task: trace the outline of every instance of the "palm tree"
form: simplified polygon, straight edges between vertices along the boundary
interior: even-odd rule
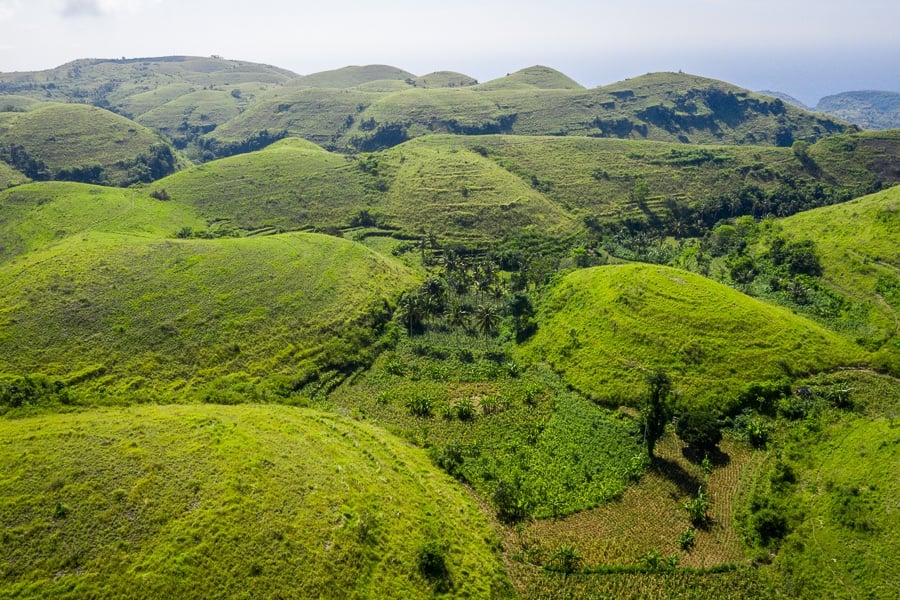
[[[459,343],[459,330],[461,329],[465,330],[468,326],[469,320],[469,312],[464,304],[458,301],[454,301],[449,307],[446,314],[449,324],[454,330],[458,347]]]
[[[410,293],[406,293],[400,298],[399,306],[402,313],[404,323],[407,325],[409,337],[411,338],[413,334],[413,328],[417,329],[421,327],[423,314],[423,304],[420,297],[416,294]]]
[[[479,304],[475,310],[475,323],[480,332],[487,337],[496,336],[500,320],[499,312],[495,306],[491,305],[487,305]]]

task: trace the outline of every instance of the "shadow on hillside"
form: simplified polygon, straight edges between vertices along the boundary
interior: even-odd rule
[[[654,457],[651,465],[651,469],[677,486],[681,494],[691,496],[696,494],[702,482],[698,478],[687,471],[676,461],[659,457]]]

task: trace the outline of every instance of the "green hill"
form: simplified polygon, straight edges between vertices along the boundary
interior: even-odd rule
[[[289,87],[347,88],[355,87],[367,83],[383,80],[398,80],[402,81],[415,79],[415,75],[395,67],[384,65],[368,65],[366,66],[349,66],[339,69],[321,72],[299,77],[290,82]]]
[[[126,234],[147,238],[166,238],[185,227],[200,231],[206,229],[206,222],[201,219],[188,207],[151,199],[146,192],[65,182],[42,182],[19,186],[0,194],[0,263],[7,262],[23,254],[36,251],[74,236],[94,231]]]
[[[678,235],[700,234],[724,217],[742,215],[790,214],[829,202],[839,202],[868,191],[879,181],[900,181],[900,174],[887,158],[900,144],[900,137],[886,133],[867,133],[824,140],[808,149],[817,164],[814,175],[791,149],[729,146],[686,146],[682,144],[565,137],[507,136],[428,136],[385,150],[350,159],[296,139],[283,140],[263,150],[208,163],[175,174],[153,184],[151,190],[167,192],[177,202],[193,205],[206,219],[227,220],[240,229],[345,228],[359,221],[362,210],[369,215],[371,223],[393,228],[406,235],[419,236],[429,231],[448,241],[490,241],[513,235],[530,226],[547,233],[575,231],[579,220],[601,228],[626,224]]]
[[[293,234],[263,237],[202,239],[191,235],[216,235],[200,229],[202,222],[185,207],[147,197],[83,186],[61,189],[58,184],[36,184],[2,193],[2,205],[15,207],[3,227],[17,232],[4,255],[14,258],[0,265],[0,295],[4,307],[0,331],[0,371],[19,377],[38,372],[81,387],[84,402],[107,402],[119,398],[167,399],[196,397],[224,401],[285,398],[308,385],[325,385],[331,377],[354,370],[371,358],[379,324],[390,315],[389,304],[414,281],[404,267],[353,242],[315,234]]]
[[[0,190],[22,184],[27,182],[28,178],[23,174],[1,160],[0,161]]]
[[[369,425],[313,411],[283,407],[156,406],[0,421],[0,507],[0,598],[30,597],[159,598],[264,597],[427,598],[444,591],[456,597],[510,597],[493,533],[467,494],[431,464],[425,454]]]
[[[190,205],[207,218],[216,221],[228,220],[236,227],[252,230],[268,227],[290,230],[313,227],[348,226],[351,217],[368,205],[365,184],[369,178],[355,163],[304,140],[292,138],[275,143],[263,150],[214,161],[182,171],[155,183],[150,189],[167,192],[176,203]]]
[[[313,95],[300,79],[270,93],[238,117],[208,135],[211,144],[249,139],[263,130],[282,131],[334,148],[367,150],[396,145],[406,139],[430,133],[478,134],[497,133],[528,135],[571,135],[714,144],[740,144],[789,146],[796,140],[814,141],[828,134],[848,130],[846,124],[725,83],[696,76],[672,73],[651,74],[588,91],[560,73],[544,67],[532,67],[500,79],[474,86],[448,88],[383,86],[317,90]],[[382,80],[406,81],[405,71],[388,78],[380,71],[363,78],[357,68],[348,68],[347,76],[322,77],[331,86],[347,86]]]
[[[16,94],[44,100],[67,102],[90,102],[136,118],[159,103],[146,104],[147,94],[167,89],[169,101],[180,94],[206,89],[252,89],[257,86],[274,86],[298,76],[294,73],[272,66],[212,57],[169,56],[131,59],[80,59],[46,71],[5,73],[0,74],[0,94]],[[172,95],[177,88],[181,93]]]
[[[584,90],[585,88],[567,76],[551,68],[539,65],[535,65],[515,72],[504,77],[489,81],[479,85],[479,90],[525,89],[551,89]]]
[[[764,383],[862,361],[865,356],[862,350],[820,326],[789,311],[752,298],[723,285],[685,271],[654,265],[633,264],[592,268],[571,273],[553,286],[540,303],[539,330],[520,352],[527,361],[547,361],[575,389],[602,402],[634,404],[645,390],[644,377],[657,368],[668,371],[683,405],[713,406],[725,412],[737,409],[739,392],[750,382]]]
[[[100,108],[75,104],[46,104],[24,113],[0,113],[0,146],[19,147],[34,165],[35,173],[25,173],[35,179],[46,178],[124,185],[139,181],[148,181],[167,175],[177,168],[178,160],[171,148],[159,135],[121,116]]]
[[[464,74],[451,71],[438,71],[414,78],[414,84],[418,87],[431,88],[454,87],[464,87],[474,85],[478,83],[476,79]]]
[[[190,204],[208,220],[229,220],[234,226],[245,229],[272,227],[281,229],[344,228],[353,225],[380,225],[406,236],[420,236],[430,232],[449,240],[483,242],[533,228],[549,234],[573,231],[575,225],[563,209],[548,200],[525,181],[475,152],[449,144],[447,138],[416,140],[392,150],[352,160],[297,139],[284,140],[258,152],[223,159],[185,170],[155,183],[151,189],[169,194],[175,202]],[[367,222],[359,222],[363,213]]]
[[[810,240],[814,242],[823,268],[822,279],[829,288],[850,302],[838,326],[884,349],[885,359],[894,365],[893,370],[900,372],[900,253],[900,186],[845,203],[801,213],[780,221],[780,230],[792,241]]]

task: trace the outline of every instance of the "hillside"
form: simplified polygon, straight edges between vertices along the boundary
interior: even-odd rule
[[[28,178],[23,174],[1,160],[0,161],[0,190],[22,184],[27,182]]]
[[[0,507],[0,528],[0,597],[93,597],[198,598],[246,596],[250,588],[254,597],[430,598],[437,592],[482,598],[510,596],[492,532],[470,498],[429,462],[425,454],[369,425],[310,410],[276,407],[157,406],[0,420]]]
[[[661,266],[634,264],[580,270],[568,274],[549,290],[540,303],[538,333],[520,350],[523,360],[548,362],[577,391],[608,404],[634,404],[645,389],[644,377],[657,368],[668,371],[683,407],[697,405],[728,413],[739,407],[741,389],[751,382],[770,383],[776,380],[860,362],[865,356],[862,350],[813,322],[692,273]]]
[[[128,59],[83,59],[74,61],[46,71],[6,73],[0,74],[0,94],[16,94],[49,101],[69,102],[77,101],[95,104],[136,118],[150,109],[160,105],[159,97],[167,97],[167,102],[183,94],[205,89],[217,89],[229,92],[235,89],[253,90],[280,84],[298,76],[292,72],[272,66],[212,57],[169,56]],[[157,98],[148,104],[148,98]]]
[[[385,80],[397,80],[401,81],[412,80],[416,75],[395,67],[384,65],[369,65],[365,66],[349,66],[339,69],[316,73],[296,78],[290,82],[289,87],[350,88],[369,83]]]
[[[584,90],[583,86],[562,73],[551,68],[539,65],[535,65],[515,72],[504,77],[487,82],[478,86],[478,90],[525,89],[551,89]]]
[[[6,254],[18,257],[0,265],[0,294],[4,308],[0,338],[0,372],[18,375],[42,373],[79,386],[85,403],[104,403],[120,398],[158,400],[195,397],[230,402],[236,397],[281,400],[311,385],[313,389],[343,372],[350,372],[371,359],[379,325],[390,316],[390,305],[414,280],[404,267],[353,242],[312,234],[227,238],[199,229],[201,221],[180,206],[139,195],[92,193],[88,188],[50,189],[49,206],[39,183],[24,194],[12,189],[1,196],[3,204],[29,203],[31,210],[18,209],[17,237]],[[170,224],[179,228],[162,235]]]
[[[900,93],[887,91],[853,91],[829,96],[822,98],[816,106],[816,110],[855,124],[865,129],[874,129],[879,130],[900,128]]]
[[[155,179],[173,172],[179,165],[179,160],[168,143],[156,133],[125,118],[103,109],[87,105],[50,103],[38,105],[30,111],[0,113],[0,148],[19,148],[18,155],[22,170],[33,179],[56,179],[120,185]]]
[[[263,150],[214,161],[176,173],[153,184],[150,189],[160,192],[164,190],[176,204],[190,205],[209,220],[230,222],[234,227],[251,230],[267,227],[289,230],[315,227],[348,226],[351,217],[368,205],[365,185],[370,178],[355,163],[304,140],[293,138],[277,142]]]
[[[900,137],[889,132],[830,138],[808,148],[817,165],[813,174],[791,149],[730,146],[685,146],[681,144],[567,137],[503,136],[427,136],[384,150],[349,158],[296,139],[283,140],[257,152],[222,159],[176,173],[150,186],[156,192],[166,191],[175,202],[192,205],[207,219],[228,220],[234,227],[251,230],[266,226],[287,230],[314,228],[322,230],[345,229],[354,224],[378,225],[408,237],[432,233],[445,242],[485,243],[525,233],[529,228],[546,235],[575,232],[584,221],[595,227],[638,226],[682,236],[701,233],[724,217],[742,215],[791,214],[804,209],[849,199],[885,182],[900,182],[900,170],[890,156],[900,148]]]
[[[404,140],[431,132],[462,134],[576,135],[694,143],[747,144],[789,146],[797,139],[813,141],[825,135],[846,130],[847,125],[725,83],[684,74],[662,73],[648,75],[588,91],[561,73],[543,67],[535,67],[475,86],[419,89],[411,79],[406,89],[395,87],[379,92],[370,88],[320,89],[318,94],[311,95],[308,88],[298,87],[300,80],[291,83],[252,106],[244,114],[208,135],[212,143],[243,141],[263,131],[282,131],[334,148],[368,150],[396,145]]]
[[[198,231],[206,230],[206,223],[189,208],[173,203],[160,202],[151,198],[144,192],[66,182],[41,182],[20,186],[0,194],[0,264],[10,261],[18,256],[39,250],[77,235],[98,232],[126,234],[142,238],[170,238],[185,227]]]
[[[893,364],[894,372],[900,372],[900,253],[900,186],[838,205],[797,214],[780,222],[780,228],[789,239],[795,242],[810,240],[815,242],[822,268],[822,278],[825,284],[848,303],[838,327],[852,332],[854,323],[863,322],[865,330],[855,331],[856,335],[877,347],[883,347],[885,364]]]

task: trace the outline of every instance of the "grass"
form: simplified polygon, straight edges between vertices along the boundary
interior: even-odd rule
[[[738,524],[763,566],[759,571],[771,588],[795,597],[893,597],[900,580],[895,558],[898,552],[896,499],[899,492],[895,471],[899,452],[896,418],[900,392],[895,379],[862,371],[821,376],[804,382],[813,392],[812,398],[829,397],[829,390],[842,390],[850,402],[841,411],[826,403],[791,422],[781,421],[778,435],[763,467],[748,479],[747,492],[737,504]],[[768,507],[784,507],[785,528],[783,537],[767,543],[754,528],[759,514]]]
[[[346,240],[314,234],[299,234],[219,239],[177,238],[175,234],[203,222],[183,206],[126,191],[52,182],[5,191],[3,199],[12,218],[3,227],[16,232],[0,266],[0,294],[3,298],[0,371],[21,376],[37,372],[64,379],[89,368],[95,375],[83,384],[86,402],[110,402],[117,398],[168,400],[213,398],[217,401],[242,401],[233,388],[258,399],[289,395],[314,382],[323,384],[338,371],[355,369],[378,352],[375,337],[399,292],[414,284],[415,278],[399,263]],[[266,379],[266,392],[255,386]]]
[[[644,376],[654,369],[665,369],[672,378],[680,406],[697,405],[725,412],[738,408],[740,390],[749,382],[769,382],[864,361],[864,351],[813,322],[699,276],[667,267],[632,264],[587,269],[570,273],[552,287],[541,302],[538,333],[520,350],[521,361],[547,362],[562,375],[564,381],[586,395],[608,404],[635,404],[645,391]]]
[[[141,156],[150,154],[152,146],[165,145],[164,140],[156,133],[121,116],[100,108],[76,104],[46,104],[24,113],[0,113],[0,143],[22,146],[30,156],[41,159],[53,173],[63,169],[81,168],[96,165],[102,168],[106,180],[113,186],[135,181],[135,176],[130,171],[133,162]]]
[[[353,162],[301,139],[288,139],[276,143],[261,151],[218,160],[182,171],[152,184],[151,190],[167,192],[177,204],[189,205],[208,219],[229,222],[235,227],[250,230],[273,228],[285,230],[308,228],[347,227],[352,216],[369,205],[365,184],[369,178]]]
[[[478,90],[495,90],[528,88],[529,89],[551,89],[584,90],[585,88],[567,76],[551,68],[535,65],[515,72],[494,80],[479,85]]]
[[[167,238],[187,226],[199,232],[207,229],[207,223],[187,206],[171,202],[164,202],[151,198],[146,190],[129,190],[66,182],[43,182],[24,185],[0,193],[0,238],[3,242],[0,252],[0,264],[18,256],[39,250],[77,235],[93,231],[120,233],[146,238]]]
[[[147,598],[274,597],[426,598],[444,590],[453,596],[507,597],[509,590],[490,527],[462,490],[430,464],[425,454],[369,425],[313,411],[283,407],[168,406],[95,411],[0,421],[0,526],[0,597],[143,597]],[[445,567],[438,577],[423,574],[418,564],[420,548],[433,547]]]
[[[410,137],[432,132],[482,133],[501,132],[523,135],[570,135],[713,144],[790,145],[796,139],[813,141],[831,133],[844,131],[846,125],[721,82],[685,74],[660,73],[637,77],[618,84],[587,90],[562,74],[544,67],[533,67],[490,82],[451,89],[388,86],[351,88],[344,85],[386,77],[348,68],[345,78],[341,71],[323,74],[324,81],[342,89],[317,88],[315,95],[301,86],[306,78],[297,79],[210,136],[214,139],[233,141],[247,138],[262,129],[287,129],[288,133],[343,149],[356,138],[368,136],[375,129],[366,129],[364,123],[402,126]],[[308,106],[316,100],[320,110],[310,111]],[[298,112],[308,118],[298,119],[289,115]],[[402,75],[391,75],[392,80],[400,80]]]
[[[370,371],[339,387],[323,406],[368,420],[430,449],[435,460],[462,481],[468,482],[482,499],[489,502],[501,481],[512,487],[523,514],[544,517],[568,514],[613,500],[646,469],[634,423],[599,407],[574,394],[568,393],[552,373],[537,370],[511,376],[510,366],[498,363],[478,350],[459,353],[446,346],[403,345],[380,356]],[[427,414],[413,410],[427,402]]]
[[[822,279],[830,289],[853,302],[856,310],[836,325],[866,339],[875,340],[885,347],[885,352],[900,356],[900,349],[885,340],[897,339],[900,328],[898,313],[900,309],[900,251],[896,242],[900,237],[900,186],[845,203],[798,214],[779,222],[779,228],[791,240],[811,240],[815,242],[823,269]],[[860,305],[864,314],[862,327],[856,328],[852,321],[859,320]],[[893,358],[894,363],[900,364],[900,358]]]
[[[28,181],[27,177],[4,162],[0,161],[0,190],[24,184]]]

